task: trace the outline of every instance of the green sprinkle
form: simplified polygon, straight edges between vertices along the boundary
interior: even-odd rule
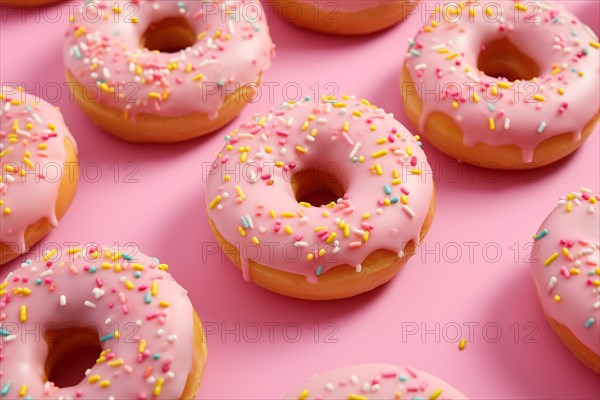
[[[0,335],[5,336],[7,336],[11,333],[5,330],[0,328]]]
[[[97,268],[96,266],[92,266],[92,268],[91,266],[89,270],[90,272],[91,273],[95,273],[97,269]]]
[[[153,356],[154,361],[155,360],[158,360],[160,357],[161,356],[157,353],[156,352]]]
[[[319,276],[320,276],[323,270],[323,266],[321,265],[319,265],[316,270],[316,275]]]
[[[99,341],[102,342],[109,340],[114,338],[114,332],[112,332],[99,338]]]
[[[144,298],[146,304],[150,304],[151,302],[151,298],[152,300],[150,292],[146,292],[145,296],[145,300]]]
[[[543,229],[542,231],[533,236],[534,241],[535,240],[538,240],[542,238],[548,234],[548,230],[547,229]]]
[[[37,278],[35,282],[35,284],[39,286],[40,284],[41,286],[42,280],[41,278]]]
[[[126,254],[122,254],[122,258],[128,261],[130,261],[134,258],[130,255]]]
[[[584,324],[585,328],[590,328],[595,323],[595,319],[593,317],[589,318]]]
[[[386,195],[390,195],[392,194],[392,190],[391,189],[388,185],[384,185],[384,191]]]
[[[13,381],[8,381],[4,386],[0,392],[0,395],[5,396],[6,396],[10,389],[12,382]]]

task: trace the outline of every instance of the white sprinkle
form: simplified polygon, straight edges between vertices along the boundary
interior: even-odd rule
[[[7,343],[12,341],[16,339],[16,335],[12,334],[14,335],[9,335],[4,338],[4,342],[6,342]]]
[[[176,341],[178,339],[177,335],[173,334],[172,334],[167,337],[168,342],[172,343]]]
[[[365,382],[362,386],[361,390],[364,392],[369,392],[371,388],[371,385],[367,382]]]
[[[306,138],[306,140],[312,143],[313,141],[314,143],[316,139],[314,139],[316,138],[310,135],[307,135]]]
[[[599,301],[594,304],[594,309],[600,309],[600,301]]]
[[[509,118],[505,118],[504,124],[504,128],[505,130],[509,130],[510,126],[510,120]]]
[[[326,124],[328,121],[328,119],[326,118],[318,118],[317,121],[318,124]]]
[[[253,229],[254,227],[253,221],[250,215],[248,213],[245,217],[246,221],[248,224],[250,229]]]
[[[325,389],[330,392],[334,390],[335,388],[333,384],[329,382],[325,385]]]
[[[362,145],[362,143],[361,142],[357,142],[354,146],[354,147],[350,154],[349,153],[349,158],[351,159],[355,157],[358,151]]]
[[[414,212],[411,208],[406,205],[402,205],[402,209],[412,218],[416,217]]]
[[[354,384],[358,384],[359,382],[359,380],[357,376],[353,374],[352,376],[351,374],[350,381]]]
[[[424,63],[422,63],[417,65],[413,68],[416,70],[422,70],[427,68],[427,65]]]
[[[108,318],[104,321],[105,325],[110,325],[112,321],[112,319],[110,318]]]
[[[92,370],[90,369],[86,369],[86,371],[84,373],[85,376],[89,376],[92,372]]]
[[[359,262],[359,264],[357,264],[355,268],[356,272],[361,272],[362,270],[362,266]]]
[[[15,181],[15,178],[11,175],[6,175],[5,178],[9,183],[11,183]]]
[[[580,190],[583,194],[584,193],[592,194],[593,192],[592,190],[586,187],[581,187]]]
[[[589,214],[594,214],[595,210],[593,206],[590,206],[587,211],[588,211]]]
[[[93,294],[96,299],[99,299],[104,296],[105,292],[105,291],[99,288],[95,287],[92,291]]]
[[[109,79],[110,77],[110,73],[108,69],[109,68],[103,67],[103,74],[106,79]]]
[[[143,324],[142,320],[139,320],[139,319],[135,321],[135,323],[137,326],[141,326]]]
[[[548,293],[549,295],[552,291],[552,290],[556,285],[558,281],[556,277],[552,276],[549,281],[548,286],[547,284]]]
[[[86,300],[84,303],[85,306],[93,309],[96,308],[96,304],[92,302]]]
[[[163,329],[159,329],[156,331],[156,335],[160,337],[161,336],[164,334],[164,330]]]
[[[43,124],[43,121],[37,113],[33,113],[31,114],[34,119],[40,124]]]
[[[156,382],[156,378],[154,376],[150,376],[146,381],[148,384],[152,385]]]
[[[61,295],[59,299],[60,304],[61,306],[65,306],[67,304],[67,300],[65,295]]]
[[[299,247],[307,247],[309,243],[301,241],[298,241],[294,243],[294,246]]]
[[[47,270],[43,272],[40,274],[40,278],[41,276],[42,278],[53,274],[53,270]]]
[[[397,255],[398,255],[399,258],[403,258],[404,256],[405,255],[403,250],[402,250],[400,251],[399,251]]]

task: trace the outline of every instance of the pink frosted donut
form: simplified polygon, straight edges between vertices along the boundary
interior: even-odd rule
[[[270,290],[290,296],[311,299],[328,299],[352,296],[383,284],[394,276],[426,234],[433,219],[434,207],[434,187],[426,157],[417,139],[388,113],[364,100],[359,100],[352,96],[343,96],[338,100],[327,98],[319,102],[283,103],[262,117],[257,116],[226,137],[227,143],[218,156],[208,177],[207,192],[208,215],[218,243],[242,271],[244,278]]]
[[[286,20],[300,27],[330,34],[341,35],[357,35],[368,34],[388,28],[400,22],[415,10],[417,0],[288,0],[281,0],[266,3],[272,4]]]
[[[252,98],[264,71],[268,69],[274,49],[263,9],[257,0],[166,1],[162,0],[114,1],[83,2],[66,35],[64,57],[69,85],[79,105],[99,127],[123,139],[140,142],[173,142],[189,139],[217,130],[235,117]]]
[[[532,264],[532,273],[544,312],[553,329],[577,357],[596,372],[600,374],[600,220],[599,194],[585,188],[581,188],[580,192],[574,192],[561,198],[553,212],[544,220],[534,238],[536,246],[532,258],[537,261]]]
[[[546,165],[566,156],[578,148],[592,131],[597,122],[600,103],[600,44],[594,32],[561,6],[537,2],[483,2],[445,3],[409,43],[402,76],[402,93],[404,106],[409,118],[429,142],[445,153],[460,160],[485,167],[505,169],[531,168]]]
[[[314,376],[301,386],[286,396],[285,400],[315,400],[338,399],[363,400],[371,399],[392,400],[402,399],[423,400],[449,400],[468,399],[465,395],[447,383],[432,375],[413,368],[384,364],[364,364],[341,368]]]
[[[206,347],[200,322],[184,289],[167,272],[168,266],[140,253],[128,254],[95,245],[89,245],[82,248],[52,249],[36,262],[29,260],[3,280],[0,286],[0,391],[2,398],[55,399],[193,399],[200,383],[206,354]],[[58,387],[51,380],[56,371],[66,367],[61,364],[61,356],[84,346],[94,346],[99,349],[96,364],[87,370],[80,383],[73,386]],[[36,340],[32,332],[37,332],[45,340]],[[84,327],[95,327],[90,333]],[[135,323],[136,330],[129,329]]]
[[[75,194],[78,182],[78,164],[76,143],[68,129],[58,108],[16,88],[0,86],[0,265],[27,251],[54,227],[67,210]]]

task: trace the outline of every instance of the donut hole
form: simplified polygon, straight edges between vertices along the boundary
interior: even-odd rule
[[[294,194],[297,202],[303,202],[311,204],[313,206],[324,206],[336,201],[344,196],[346,189],[342,183],[336,176],[329,172],[317,169],[310,169],[297,172],[292,176],[291,183]]]
[[[477,64],[478,69],[484,72],[487,76],[499,78],[505,78],[510,81],[525,80],[530,80],[540,75],[540,69],[538,64],[526,54],[521,51],[507,39],[502,38],[483,45],[478,57]]]
[[[52,382],[59,388],[71,387],[80,383],[85,377],[85,371],[95,365],[98,358],[102,350],[102,348],[97,330],[90,328],[70,328],[49,330],[44,333],[44,338],[48,346],[48,351],[44,365],[44,370],[47,381]]]
[[[196,34],[194,30],[189,24],[185,18],[181,17],[170,17],[151,24],[149,26],[141,37],[141,46],[152,51],[157,51],[165,53],[174,53],[185,49],[194,45],[196,41]]]

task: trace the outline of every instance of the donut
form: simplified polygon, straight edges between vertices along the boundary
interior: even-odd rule
[[[573,192],[560,198],[556,207],[543,222],[534,237],[535,243],[533,248],[531,270],[545,317],[555,332],[576,357],[595,372],[600,374],[600,220],[599,195],[582,186],[579,192]]]
[[[268,69],[274,49],[262,7],[257,0],[167,1],[163,0],[113,1],[84,2],[68,29],[63,52],[66,66],[66,79],[76,101],[93,123],[105,131],[125,140],[133,142],[177,142],[191,139],[217,130],[232,120],[253,98],[264,71]]]
[[[342,96],[339,100],[328,96],[319,101],[307,100],[273,107],[266,116],[257,116],[225,137],[226,143],[207,175],[207,209],[209,222],[218,244],[241,271],[244,279],[274,292],[297,298],[320,300],[349,297],[372,289],[390,280],[405,263],[425,236],[433,219],[435,204],[431,171],[419,141],[390,114],[368,102],[351,96]]]
[[[405,19],[415,8],[418,0],[338,0],[334,1],[326,0],[283,0],[272,2],[273,7],[283,16],[285,20],[299,27],[323,33],[337,35],[360,35],[369,34],[389,28]]]
[[[23,92],[21,88],[1,86],[0,91],[0,244],[0,264],[10,261],[26,251],[54,228],[70,206],[77,188],[79,172],[76,143],[64,122],[62,115],[57,108],[33,95]]]
[[[0,394],[6,398],[99,399],[193,399],[200,384],[206,356],[206,346],[201,324],[184,289],[179,285],[167,271],[169,266],[138,252],[130,254],[104,246],[89,244],[82,247],[54,248],[45,253],[38,261],[27,260],[19,269],[10,273],[0,285],[0,379]],[[72,386],[60,387],[53,382],[52,377],[65,366],[61,360],[65,353],[77,351],[86,346],[95,346],[98,351],[98,357],[94,365],[81,374],[81,382]],[[25,340],[32,331],[43,337],[43,340]]]
[[[61,0],[0,0],[0,5],[6,5],[14,7],[30,8],[35,7],[42,6],[46,6],[60,2]]]
[[[409,43],[401,79],[402,100],[409,120],[432,145],[453,158],[479,166],[497,169],[520,169],[540,167],[554,162],[570,154],[582,145],[598,121],[600,101],[599,86],[600,44],[596,35],[572,14],[559,5],[531,2],[499,2],[445,3]]]
[[[375,399],[388,400],[405,399],[422,400],[426,399],[435,400],[447,400],[468,399],[465,395],[444,381],[430,374],[411,367],[398,366],[387,364],[364,364],[345,367],[314,376],[301,386],[286,396],[284,400],[335,399],[343,399],[360,400]]]

